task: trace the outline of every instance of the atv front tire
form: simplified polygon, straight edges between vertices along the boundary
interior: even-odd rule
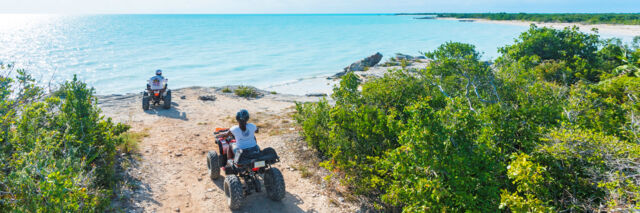
[[[169,90],[165,93],[167,94],[163,97],[163,108],[165,109],[169,109],[171,106],[171,90]]]
[[[284,198],[285,194],[285,185],[283,176],[281,172],[276,168],[273,168],[273,167],[266,170],[264,176],[264,184],[266,189],[267,195],[270,199],[276,201],[280,201]]]
[[[225,195],[227,196],[227,201],[230,209],[235,210],[239,209],[241,207],[244,196],[243,187],[241,182],[239,178],[235,175],[229,175],[225,177],[224,186]]]
[[[144,92],[142,100],[142,106],[143,110],[149,110],[150,106],[150,98],[147,92]]]
[[[209,175],[212,181],[213,180],[218,179],[220,176],[220,171],[219,158],[216,152],[214,151],[209,151],[207,155],[207,166],[209,171]]]

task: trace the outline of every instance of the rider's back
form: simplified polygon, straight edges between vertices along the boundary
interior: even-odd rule
[[[244,131],[237,125],[234,126],[230,128],[231,133],[233,134],[236,140],[236,144],[237,148],[244,149],[250,148],[256,146],[257,142],[254,134],[257,129],[257,128],[254,124],[250,123],[249,122],[246,126],[246,130]]]
[[[165,78],[161,76],[156,75],[156,76],[151,77],[149,81],[150,86],[152,90],[161,89],[163,89],[166,82],[165,83]]]

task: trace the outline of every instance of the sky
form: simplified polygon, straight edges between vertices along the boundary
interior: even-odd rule
[[[578,13],[602,13],[607,12],[630,13],[640,13],[640,0],[0,0],[0,13],[53,13],[76,14],[111,13],[213,13],[217,14],[276,13],[387,13],[410,12],[502,12],[557,13],[561,12]]]

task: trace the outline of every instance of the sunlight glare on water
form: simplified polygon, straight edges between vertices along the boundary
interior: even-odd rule
[[[78,15],[26,15],[0,15],[0,62],[13,63],[20,68],[24,68],[40,81],[62,82],[72,78],[74,74],[95,88],[98,94],[139,92],[156,69],[163,69],[171,88],[191,86],[220,86],[234,84],[254,85],[260,88],[317,76],[326,76],[338,72],[351,63],[378,52],[388,58],[397,53],[415,55],[432,50],[449,40],[474,44],[483,55],[483,59],[494,59],[498,56],[497,49],[512,42],[528,26],[460,22],[453,20],[419,20],[409,16],[377,15]],[[276,91],[280,93],[301,93],[308,90],[297,91]],[[306,84],[311,87],[317,84]]]

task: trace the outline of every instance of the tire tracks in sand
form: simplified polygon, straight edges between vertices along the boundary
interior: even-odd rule
[[[208,150],[216,150],[212,131],[217,127],[228,127],[234,124],[232,117],[239,109],[246,108],[251,114],[251,121],[261,128],[260,134],[256,134],[260,148],[273,147],[281,157],[281,161],[273,166],[282,171],[285,178],[286,196],[281,202],[270,201],[264,192],[254,193],[245,198],[242,208],[234,212],[352,212],[356,209],[350,204],[332,202],[321,185],[301,177],[300,172],[290,168],[294,166],[297,159],[295,153],[291,153],[286,138],[296,134],[291,119],[288,115],[293,112],[294,101],[314,101],[318,98],[268,94],[258,99],[246,99],[223,93],[213,88],[192,87],[172,91],[173,99],[172,108],[166,110],[156,106],[146,112],[141,109],[141,95],[137,94],[104,96],[99,96],[99,104],[105,116],[112,117],[114,121],[126,123],[132,126],[131,131],[145,131],[149,134],[139,145],[139,153],[126,170],[127,175],[133,180],[126,184],[131,192],[120,194],[113,206],[116,211],[133,212],[232,212],[228,207],[223,189],[223,177],[213,181],[209,179],[206,163],[206,154]],[[215,95],[216,101],[202,101],[197,98],[204,95]]]

